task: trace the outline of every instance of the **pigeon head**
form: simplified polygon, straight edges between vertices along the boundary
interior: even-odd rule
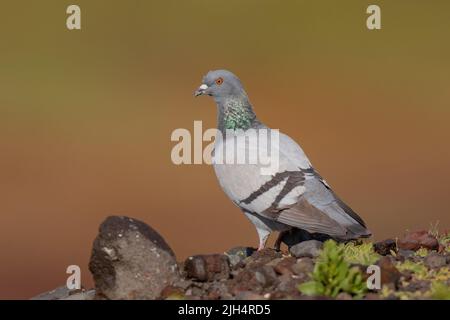
[[[195,91],[194,96],[207,95],[211,96],[218,100],[226,99],[230,97],[246,97],[246,94],[238,77],[229,71],[225,70],[215,70],[207,73],[203,78],[202,83],[199,88]]]
[[[203,81],[199,88],[195,91],[194,96],[207,95],[212,96],[216,103],[218,110],[218,129],[223,132],[227,129],[241,129],[246,130],[252,127],[261,125],[255,114],[249,101],[246,93],[239,78],[229,71],[225,70],[216,70],[208,72],[203,78]]]

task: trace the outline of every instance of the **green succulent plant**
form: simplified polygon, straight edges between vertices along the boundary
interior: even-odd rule
[[[421,247],[421,248],[417,250],[414,254],[416,256],[424,258],[425,257],[429,254],[429,250],[427,248]]]
[[[429,269],[421,262],[414,262],[410,260],[405,260],[407,261],[399,262],[395,265],[399,271],[402,272],[408,271],[412,273],[413,278],[418,280],[439,281],[445,282],[450,280],[450,269],[447,267],[443,267],[436,270],[434,269]]]
[[[433,281],[431,287],[430,293],[430,297],[431,299],[442,300],[450,300],[450,286],[449,286],[442,282],[437,281]]]
[[[390,299],[394,298],[402,300],[425,299],[425,294],[422,292],[418,290],[413,292],[399,290],[401,291],[396,291],[391,288],[387,286],[383,286],[380,292],[380,294],[381,298],[386,299]]]
[[[387,298],[394,297],[402,300],[421,299],[446,300],[450,300],[450,287],[443,282],[439,281],[433,281],[431,284],[430,289],[424,292],[420,291],[420,290],[412,292],[401,290],[395,291],[388,287],[384,286],[381,291],[381,298]]]
[[[402,280],[402,287],[406,287],[411,281],[427,281],[431,282],[430,289],[424,292],[419,290],[414,292],[410,292],[402,289],[395,291],[387,287],[383,287],[381,291],[381,297],[385,298],[394,297],[405,300],[406,299],[439,299],[450,300],[450,286],[447,284],[450,279],[450,270],[448,267],[444,267],[437,269],[428,269],[424,263],[420,261],[405,260],[405,261],[396,263],[396,267],[401,273],[409,272],[412,277],[408,280]]]
[[[361,271],[356,267],[351,267],[349,262],[345,258],[345,246],[339,245],[334,240],[329,240],[324,243],[323,248],[318,258],[311,276],[313,280],[299,285],[299,289],[303,294],[310,295],[315,295],[335,297],[342,292],[348,293],[357,298],[362,297],[367,290],[366,282],[363,279]]]
[[[430,224],[429,234],[430,234],[435,237],[438,241],[440,246],[442,247],[444,252],[450,253],[450,231],[446,231],[442,233],[440,232],[439,231],[439,221]]]
[[[427,278],[428,272],[428,270],[425,265],[421,262],[416,262],[409,260],[404,260],[406,261],[396,263],[396,266],[399,271],[402,272],[408,271],[413,273],[414,276],[420,279],[424,279]]]
[[[445,233],[447,234],[443,234],[438,237],[439,244],[443,247],[445,252],[450,253],[450,233]]]
[[[344,252],[344,258],[348,263],[353,264],[359,264],[367,266],[374,264],[382,257],[374,251],[372,243],[364,243],[357,245],[352,242],[344,244],[339,244],[339,246],[343,247]]]

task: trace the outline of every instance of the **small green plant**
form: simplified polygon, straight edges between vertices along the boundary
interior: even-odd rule
[[[173,293],[169,295],[165,300],[184,300],[187,298],[183,295],[185,294],[177,293]]]
[[[429,254],[429,250],[426,248],[422,247],[414,253],[414,255],[420,257],[424,258],[425,257]]]
[[[438,237],[438,241],[440,245],[444,248],[444,252],[449,253],[450,253],[450,232],[446,232],[448,233],[442,234]]]
[[[423,299],[427,297],[424,293],[419,290],[413,292],[407,291],[401,291],[403,290],[396,291],[391,288],[387,286],[383,286],[380,295],[383,299],[396,298],[402,300],[404,300]]]
[[[352,242],[344,244],[339,245],[343,247],[344,253],[344,258],[348,263],[352,264],[371,265],[376,263],[380,259],[380,255],[375,252],[373,248],[373,243],[363,243],[359,245],[356,245]]]
[[[418,278],[419,279],[423,279],[427,278],[428,272],[428,270],[425,265],[421,262],[414,262],[410,260],[404,260],[406,261],[396,263],[396,266],[399,271],[402,272],[408,271],[414,274],[414,276]]]
[[[439,237],[439,221],[434,222],[436,223],[431,222],[430,225],[430,227],[428,231],[429,234],[437,238]]]
[[[360,270],[356,267],[351,267],[345,258],[345,249],[343,245],[338,245],[334,240],[329,240],[324,243],[322,251],[318,258],[311,276],[312,280],[308,282],[304,283],[299,286],[299,290],[304,294],[309,295],[318,295],[336,297],[341,291],[352,295],[358,298],[362,297],[367,290],[366,284],[362,277]]]
[[[437,221],[437,222],[433,224],[432,222],[430,225],[429,234],[430,234],[435,237],[438,241],[440,246],[442,247],[444,252],[450,253],[450,232],[448,231],[443,232],[445,233],[440,233],[439,230],[438,225],[439,227],[439,221]]]
[[[421,299],[446,300],[450,300],[450,287],[443,282],[439,281],[433,281],[431,284],[430,289],[424,292],[418,290],[413,292],[400,290],[399,291],[395,291],[390,288],[384,285],[381,291],[379,295],[383,298],[387,298],[394,297],[402,300]]]
[[[413,278],[418,280],[439,281],[446,281],[450,280],[450,269],[447,267],[443,267],[436,270],[432,269],[430,270],[421,262],[414,262],[410,260],[405,260],[407,261],[397,263],[396,266],[399,271],[402,272],[408,271],[412,273]]]
[[[440,300],[450,300],[450,286],[449,286],[442,282],[437,281],[433,281],[431,285],[430,296],[431,299]]]
[[[446,282],[450,280],[450,270],[448,267],[444,267],[437,270],[430,270],[428,275],[431,280]]]

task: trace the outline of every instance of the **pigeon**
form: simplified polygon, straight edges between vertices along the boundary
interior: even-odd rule
[[[194,93],[195,97],[203,95],[210,96],[215,100],[217,108],[217,133],[221,134],[221,139],[216,138],[214,142],[213,165],[220,186],[233,203],[238,206],[256,228],[259,239],[258,251],[265,248],[268,237],[274,231],[280,232],[274,248],[279,249],[281,242],[296,239],[305,239],[304,234],[334,239],[338,241],[348,241],[371,236],[371,232],[367,229],[365,221],[337,196],[328,184],[313,167],[301,147],[290,137],[278,131],[278,139],[274,149],[278,151],[278,166],[269,175],[262,172],[263,163],[231,163],[217,160],[219,154],[223,160],[223,151],[229,141],[237,136],[252,132],[264,131],[269,134],[275,131],[263,124],[257,117],[239,78],[228,70],[215,70],[207,73],[198,89]],[[248,142],[237,148],[236,153],[247,152],[255,147]],[[257,143],[255,148],[269,148],[273,145]]]

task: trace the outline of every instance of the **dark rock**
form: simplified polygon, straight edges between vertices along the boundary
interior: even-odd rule
[[[433,269],[437,269],[445,266],[446,264],[446,257],[435,252],[432,252],[426,256],[424,260],[424,264],[429,268]]]
[[[255,251],[252,255],[251,257],[256,261],[263,262],[261,263],[266,263],[274,259],[282,257],[282,254],[270,248],[266,248],[259,251]]]
[[[377,264],[380,268],[381,278],[381,283],[382,285],[391,284],[395,287],[397,286],[401,277],[401,273],[399,271],[392,262],[392,260],[388,257],[382,257],[377,263]]]
[[[206,294],[205,299],[210,300],[219,300],[221,297],[220,293],[218,292],[220,291],[213,290],[211,291],[210,291]]]
[[[212,281],[222,279],[228,279],[230,273],[230,269],[227,255],[213,254],[211,255],[202,255],[192,256],[188,258],[185,262],[185,269],[187,277],[200,281]]]
[[[244,262],[246,266],[246,268],[253,268],[264,265],[274,260],[274,259],[281,258],[282,254],[279,252],[273,249],[269,248],[266,248],[259,251],[254,252],[250,257],[246,258]]]
[[[256,250],[256,249],[248,247],[234,247],[226,252],[225,255],[227,255],[229,259],[230,266],[233,268],[237,266],[242,262],[248,257],[252,255]]]
[[[277,276],[273,268],[269,266],[265,265],[267,266],[262,266],[256,269],[255,272],[255,278],[258,283],[264,288],[268,287],[274,284],[277,280]]]
[[[161,236],[149,226],[140,221],[122,216],[110,216],[102,223],[97,237],[94,242],[89,268],[93,275],[97,297],[111,299],[154,299],[159,297],[162,290],[180,277],[174,253]]]
[[[236,295],[242,291],[250,291],[259,292],[263,289],[256,279],[254,270],[244,269],[235,276],[228,284],[228,290],[232,295]]]
[[[248,265],[232,279],[227,283],[228,287],[230,293],[234,295],[241,291],[250,291],[258,293],[262,293],[265,288],[272,287],[277,284],[277,276],[273,268],[268,265],[262,264],[258,264],[254,263],[249,267]]]
[[[422,247],[431,250],[438,250],[439,246],[438,240],[432,235],[427,231],[423,230],[421,231],[417,231],[408,233],[402,238],[398,240],[398,247],[402,249],[416,251]]]
[[[274,267],[275,272],[277,272],[278,274],[285,275],[283,274],[291,275],[294,273],[292,269],[292,266],[296,263],[296,259],[293,257],[287,257],[278,262]]]
[[[277,258],[271,261],[266,264],[267,265],[274,268],[275,266],[283,260],[283,258]]]
[[[210,285],[212,286],[208,289],[207,298],[207,299],[218,300],[216,299],[228,300],[232,298],[232,296],[228,291],[227,284],[223,281],[218,281],[220,282],[215,282]]]
[[[314,268],[314,263],[312,259],[310,258],[305,257],[297,260],[296,265],[295,263],[292,267],[292,271],[297,275],[303,274],[307,275],[313,272]]]
[[[300,295],[300,293],[298,289],[298,285],[302,282],[298,279],[294,278],[290,275],[286,274],[284,274],[279,277],[278,278],[278,284],[276,288],[276,291],[282,292],[286,294],[285,297],[291,297]]]
[[[412,250],[399,249],[397,255],[398,259],[403,261],[412,258],[414,256],[415,252]]]
[[[374,244],[374,251],[379,254],[385,256],[391,254],[391,251],[396,252],[397,252],[397,250],[396,241],[393,239],[387,239],[382,241],[381,241]]]
[[[295,257],[299,258],[300,257],[308,257],[313,258],[317,257],[320,253],[321,248],[322,250],[323,243],[317,240],[309,240],[297,244],[293,246],[289,249],[290,253]]]
[[[409,270],[403,270],[402,273],[402,280],[409,281],[413,279],[414,273],[413,271]]]
[[[417,291],[424,292],[428,291],[429,290],[431,285],[430,281],[422,280],[417,280],[409,282],[406,286],[405,286],[401,288],[402,291],[417,292]]]

